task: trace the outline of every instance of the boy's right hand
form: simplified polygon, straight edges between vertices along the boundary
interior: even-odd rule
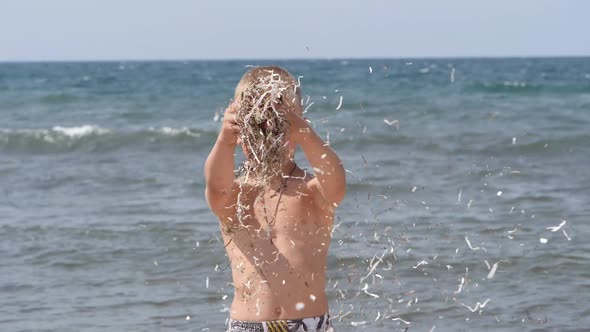
[[[237,104],[235,101],[230,103],[230,104],[224,113],[222,123],[222,127],[220,133],[219,138],[222,142],[226,144],[235,146],[238,142],[239,136],[239,128],[237,124],[236,118],[237,108]]]

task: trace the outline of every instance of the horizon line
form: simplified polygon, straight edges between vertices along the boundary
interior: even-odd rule
[[[143,59],[139,58],[130,58],[84,59],[40,59],[18,60],[0,60],[0,64],[7,64],[48,63],[83,63],[116,62],[217,62],[271,61],[329,61],[386,60],[473,60],[506,59],[552,59],[559,58],[563,59],[586,58],[590,57],[590,53],[586,55],[507,55],[487,56],[483,55],[479,56],[415,56],[365,57],[311,57],[305,58],[301,57],[285,58],[264,58],[262,57],[228,58],[147,58]]]

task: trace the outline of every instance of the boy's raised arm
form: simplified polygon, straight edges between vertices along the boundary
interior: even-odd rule
[[[344,198],[346,190],[346,181],[345,170],[339,157],[323,140],[311,127],[308,122],[293,112],[289,112],[289,121],[291,125],[291,134],[296,142],[301,146],[304,153],[314,171],[315,177],[311,183],[317,186],[327,204],[332,208],[336,207]]]
[[[204,170],[206,183],[206,198],[210,207],[215,214],[219,215],[223,208],[227,205],[234,182],[234,155],[237,142],[237,132],[238,128],[235,122],[235,109],[233,104],[228,107],[224,114],[222,127],[216,142],[206,161]]]

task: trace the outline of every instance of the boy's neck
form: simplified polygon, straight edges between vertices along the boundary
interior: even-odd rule
[[[273,179],[273,183],[275,180],[280,182],[282,182],[281,183],[291,176],[292,176],[297,167],[295,161],[290,159],[290,160],[284,163],[282,167],[282,169],[280,173],[280,178],[277,174],[277,178]]]
[[[297,168],[297,165],[294,160],[290,160],[286,162],[285,162],[282,167],[281,172],[271,179],[270,180],[269,182],[272,188],[276,187],[278,188],[283,186],[286,180],[294,174]]]
[[[297,166],[294,160],[291,159],[283,165],[282,172],[282,178],[288,177],[288,176],[292,175],[292,174],[297,167]]]

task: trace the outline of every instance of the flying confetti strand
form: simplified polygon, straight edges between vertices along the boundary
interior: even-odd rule
[[[343,101],[343,96],[340,96],[339,103],[336,109],[337,110],[339,110],[341,108]]]
[[[361,290],[365,292],[364,293],[370,296],[375,298],[379,298],[380,296],[376,294],[368,292],[368,285],[366,282],[365,285]]]
[[[472,312],[475,312],[485,307],[490,300],[488,297],[483,303],[477,302],[473,308],[463,303],[460,304],[467,308]]]
[[[494,277],[498,267],[499,263],[507,263],[510,261],[504,260],[500,260],[492,265],[491,270],[488,263],[488,267],[490,270],[490,271],[487,276],[487,279],[491,279]],[[486,263],[487,265],[487,260]]]
[[[564,220],[557,226],[551,226],[545,228],[552,231],[550,232],[556,232],[560,230],[566,223],[566,220]]]
[[[465,236],[465,240],[469,248],[470,249],[474,251],[482,249],[479,247],[473,247],[467,236]]]
[[[399,120],[391,120],[391,121],[387,119],[384,119],[384,121],[387,125],[392,126],[394,126],[398,131],[399,129]]]
[[[409,325],[412,323],[409,321],[407,321],[401,318],[398,317],[390,319],[393,321],[400,321],[407,325]]]

